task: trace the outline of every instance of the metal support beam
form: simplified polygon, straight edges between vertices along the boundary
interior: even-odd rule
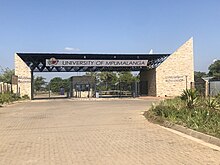
[[[31,100],[35,99],[34,98],[34,81],[33,70],[31,70]]]

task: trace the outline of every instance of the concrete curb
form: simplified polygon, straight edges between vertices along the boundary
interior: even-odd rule
[[[138,98],[71,98],[68,100],[73,101],[112,101],[112,100],[116,101],[120,100],[118,101],[123,100],[141,100]]]
[[[2,108],[15,105],[19,103],[30,102],[32,101],[30,100],[21,100],[12,102],[6,104],[6,103],[2,105],[0,105],[0,108]]]
[[[204,141],[211,144],[216,145],[220,147],[220,139],[206,134],[193,130],[189,128],[187,128],[183,126],[171,123],[166,121],[162,124],[159,124],[162,126],[178,131],[185,134],[189,135],[193,137]]]

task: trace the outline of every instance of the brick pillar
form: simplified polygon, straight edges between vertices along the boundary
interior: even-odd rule
[[[209,96],[209,81],[207,80],[205,80],[205,97]]]

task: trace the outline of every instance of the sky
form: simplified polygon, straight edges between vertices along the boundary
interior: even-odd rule
[[[172,53],[192,36],[194,40],[194,62],[196,71],[208,71],[208,66],[212,63],[214,59],[220,59],[220,0],[121,0],[26,0],[0,0],[0,67],[4,67],[14,68],[14,54],[17,52],[91,52],[110,53],[148,53],[152,48],[154,53]]]

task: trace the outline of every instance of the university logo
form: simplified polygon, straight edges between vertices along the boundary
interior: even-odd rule
[[[58,60],[55,58],[50,58],[48,61],[49,66],[50,65],[54,65],[53,66],[58,64],[59,60]]]

